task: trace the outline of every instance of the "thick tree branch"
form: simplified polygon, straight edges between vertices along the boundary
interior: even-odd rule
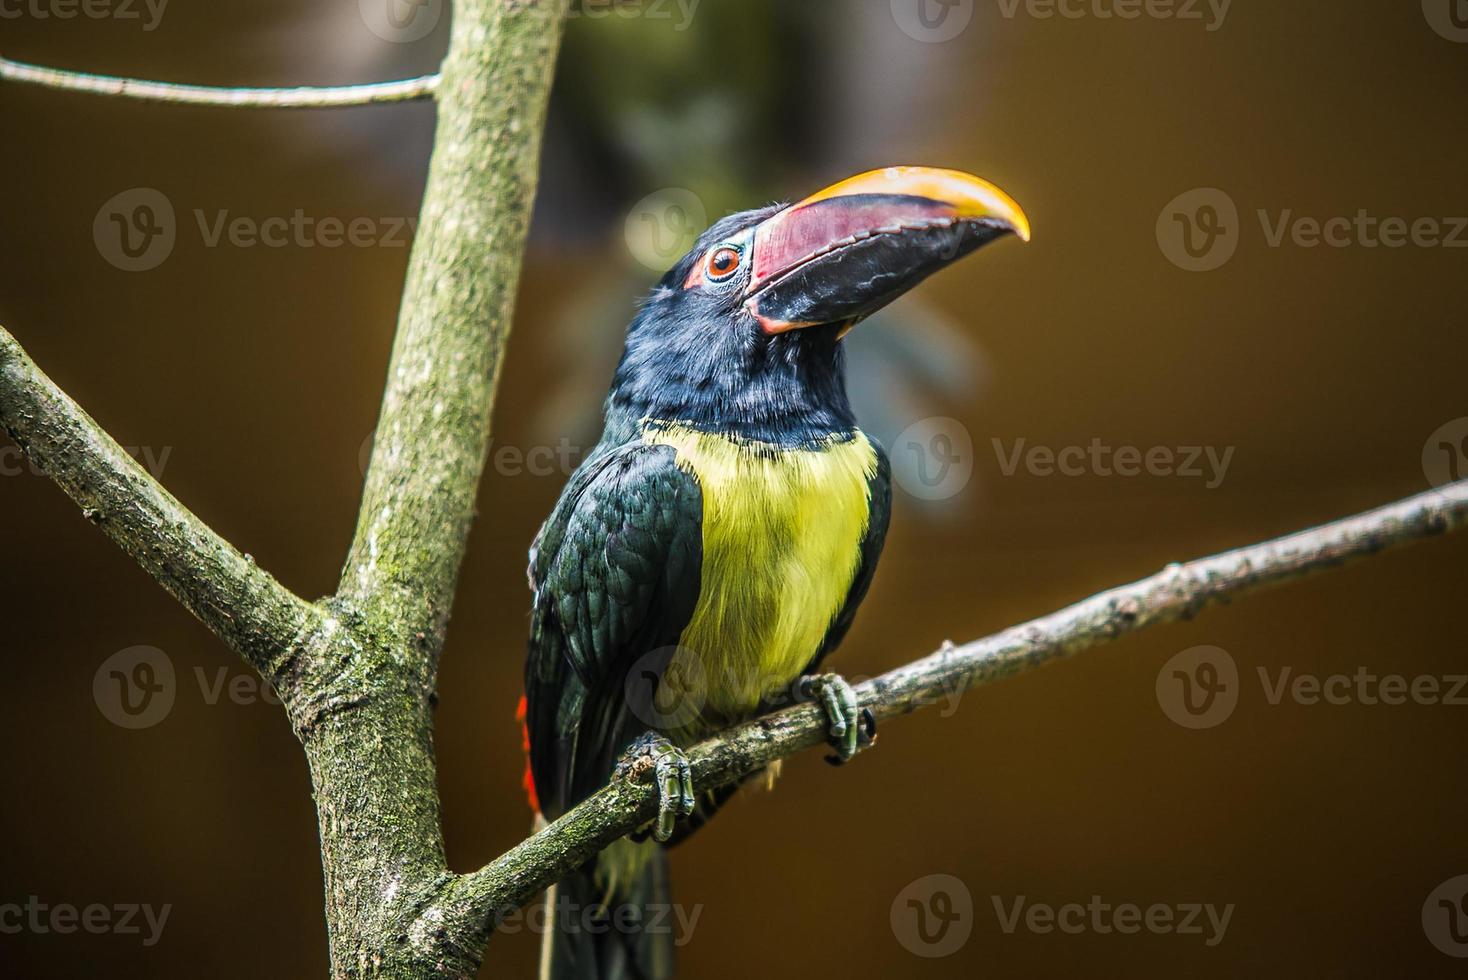
[[[1349,560],[1462,528],[1468,521],[1468,480],[1330,524],[1186,564],[1174,564],[1152,577],[1107,591],[1047,616],[961,646],[946,645],[940,651],[856,687],[861,702],[881,720],[951,699],[971,688],[1116,639],[1151,625],[1190,618],[1210,606],[1246,593],[1342,565]],[[655,797],[650,783],[614,782],[544,829],[479,871],[453,881],[428,915],[466,937],[484,936],[496,918],[513,911],[618,838],[644,824],[656,814]],[[690,750],[695,784],[701,792],[732,783],[772,762],[824,742],[827,722],[818,707],[802,704],[737,727]]]
[[[223,540],[165,490],[32,362],[9,332],[0,327],[0,422],[25,453],[81,507],[85,516],[103,530],[192,613],[267,677],[276,678],[283,666],[282,660],[319,624],[318,609],[293,595],[251,559]]]
[[[466,544],[488,445],[490,411],[510,322],[538,171],[540,141],[560,40],[565,0],[459,0],[454,7],[450,47],[438,92],[439,122],[356,534],[336,596],[327,603],[339,633],[324,637],[301,658],[308,699],[292,711],[310,765],[318,815],[334,976],[345,977],[472,976],[483,954],[483,944],[455,946],[422,913],[451,879],[444,853],[432,739],[437,660]]]
[[[477,970],[484,946],[456,945],[421,914],[453,879],[445,864],[432,737],[437,658],[466,542],[489,437],[489,416],[513,305],[538,170],[540,142],[567,0],[461,0],[454,5],[453,30],[441,81],[421,79],[386,94],[404,97],[417,83],[440,94],[438,129],[357,531],[338,594],[313,607],[295,598],[180,506],[32,365],[9,335],[0,330],[0,419],[36,463],[52,475],[102,527],[194,612],[277,683],[310,765],[320,836],[334,977],[461,977]],[[231,93],[72,75],[1,62],[0,77],[82,90],[212,104],[349,104],[385,95],[382,91]]]
[[[511,317],[538,172],[540,141],[560,38],[564,0],[475,0],[455,4],[453,34],[439,92],[440,120],[355,538],[341,581],[342,598],[364,609],[369,620],[392,624],[412,635],[433,659],[439,650],[465,548],[488,444],[491,406]]]
[[[0,79],[35,86],[154,102],[224,107],[285,108],[325,108],[405,101],[431,97],[437,88],[440,76],[436,74],[386,82],[327,87],[241,88],[187,85],[68,71],[0,58]]]

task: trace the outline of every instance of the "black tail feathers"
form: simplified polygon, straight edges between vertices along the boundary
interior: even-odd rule
[[[674,975],[674,937],[666,850],[650,841],[638,845],[624,840],[602,855],[599,865],[590,864],[563,880],[546,894],[548,927],[542,949],[541,980],[670,980]],[[627,860],[612,851],[636,849],[635,859]]]

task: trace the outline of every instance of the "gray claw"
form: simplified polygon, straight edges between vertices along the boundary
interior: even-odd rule
[[[639,762],[653,770],[654,782],[658,795],[658,815],[653,827],[653,837],[660,842],[667,842],[674,833],[678,819],[693,814],[695,803],[691,766],[685,754],[665,738],[650,733],[636,740],[629,749],[625,765],[634,770],[639,769]]]
[[[870,744],[875,730],[875,719],[868,710],[861,709],[853,687],[838,674],[824,674],[803,678],[800,688],[802,695],[819,701],[829,721],[828,737],[837,754],[826,760],[835,765],[845,764],[864,746],[863,735],[869,735],[864,744]]]

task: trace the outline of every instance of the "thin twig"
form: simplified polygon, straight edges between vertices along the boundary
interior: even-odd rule
[[[1248,592],[1339,566],[1350,560],[1462,528],[1468,521],[1468,480],[1326,525],[1186,564],[1174,564],[1152,577],[1107,591],[1042,618],[960,646],[947,645],[936,653],[855,687],[861,703],[882,719],[951,700],[975,685],[1017,673],[1107,642],[1150,625],[1190,618],[1211,605]],[[465,930],[487,930],[496,917],[512,912],[613,841],[649,821],[656,813],[655,795],[650,784],[615,781],[541,831],[475,873],[455,879],[430,913]],[[701,792],[727,785],[779,759],[824,742],[827,721],[819,709],[807,703],[731,729],[689,751],[696,785]]]
[[[284,657],[320,622],[318,609],[300,599],[218,535],[168,493],[157,481],[33,363],[15,339],[0,327],[0,422],[31,460],[82,508],[83,513],[227,644],[273,680]]]
[[[0,58],[0,79],[48,88],[120,97],[151,102],[227,107],[282,108],[324,108],[406,101],[432,97],[441,78],[437,73],[402,80],[331,87],[243,88],[188,85],[61,70]]]

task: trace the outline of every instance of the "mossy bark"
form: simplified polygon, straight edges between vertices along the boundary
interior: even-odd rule
[[[489,935],[487,914],[446,925],[436,920],[436,903],[453,879],[445,865],[432,739],[437,664],[472,520],[489,439],[494,394],[511,320],[539,167],[540,140],[563,23],[563,0],[461,0],[455,4],[451,45],[438,88],[438,128],[357,530],[328,624],[303,657],[311,696],[290,706],[310,762],[318,810],[334,973],[342,978],[472,976]]]

